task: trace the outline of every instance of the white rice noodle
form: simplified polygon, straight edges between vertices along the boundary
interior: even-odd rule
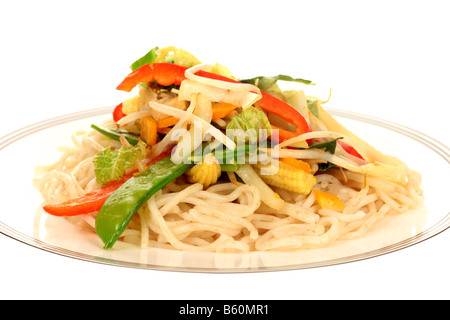
[[[330,131],[311,131],[313,132],[308,132],[282,142],[277,146],[280,148],[290,146],[298,142],[305,141],[310,139],[325,138],[335,139],[342,138],[343,141],[349,143],[364,159],[366,155],[364,149],[359,146],[354,140],[346,136],[341,133]],[[352,160],[360,162],[359,160],[353,159],[357,157],[353,157]],[[351,156],[344,151],[346,155]]]
[[[155,157],[162,153],[172,142],[173,144],[172,138],[173,134],[179,129],[183,127],[185,123],[189,120],[192,114],[195,109],[195,101],[196,103],[195,99],[184,112],[184,114],[180,117],[178,117],[179,121],[173,127],[164,137],[164,138],[153,147],[152,152],[152,157]]]
[[[179,99],[189,101],[193,94],[201,93],[203,95],[212,102],[226,102],[246,108],[252,105],[262,97],[260,89],[256,85],[241,83],[237,83],[202,77],[194,74],[198,71],[212,66],[203,64],[204,65],[198,65],[186,70],[185,75],[187,79],[182,82],[178,93],[179,95]]]
[[[344,170],[348,180],[342,181],[335,175],[324,173],[317,176],[316,188],[337,195],[346,206],[342,211],[323,209],[318,205],[313,193],[303,195],[279,189],[270,188],[267,194],[254,178],[255,172],[238,171],[246,183],[218,183],[205,190],[200,183],[189,184],[182,178],[172,181],[144,204],[129,224],[119,240],[145,248],[154,247],[189,251],[216,252],[246,252],[258,250],[284,250],[316,248],[331,245],[335,240],[353,239],[361,236],[370,230],[375,223],[387,214],[396,214],[421,205],[423,197],[420,187],[420,175],[411,170],[406,170],[409,181],[405,184],[398,184],[378,178],[366,177],[364,173],[357,173]],[[95,144],[87,141],[85,135],[80,142],[74,141],[75,146],[66,149],[57,165],[53,167],[39,179],[39,189],[47,203],[58,203],[81,195],[100,187],[96,182],[91,159],[95,154],[100,141],[106,140],[100,135],[89,136]],[[71,218],[71,222],[95,233],[95,213]],[[293,150],[298,157],[317,157],[323,154],[316,150]],[[186,124],[196,104],[195,98],[184,115]],[[276,208],[271,207],[267,203],[270,198],[283,205]],[[326,158],[335,162],[337,157]],[[340,159],[349,163],[348,159]],[[281,152],[291,151],[282,149]]]
[[[182,136],[178,143],[177,147],[172,154],[172,159],[175,163],[179,163],[183,162],[190,157],[193,151],[200,147],[202,143],[205,138],[206,132],[202,130],[203,131],[199,131],[196,127],[195,123],[190,126],[189,131],[185,131]],[[208,123],[210,123],[212,118],[212,105],[210,101],[200,94],[196,94],[191,98],[191,103],[195,103],[195,108],[193,114],[198,117],[202,119]]]
[[[253,92],[243,90],[235,91],[230,90],[207,85],[193,81],[189,80],[184,80],[180,87],[178,99],[183,100],[190,101],[191,97],[195,94],[200,94],[204,95],[207,99],[213,102],[224,102],[236,105],[241,107],[244,109],[249,107],[261,98],[261,95]]]
[[[147,110],[148,111],[139,111],[131,113],[128,115],[120,119],[117,123],[120,126],[122,126],[126,124],[137,120],[147,116],[151,116],[151,112]]]
[[[196,81],[196,82],[215,87],[233,91],[247,91],[256,93],[261,94],[260,90],[257,86],[250,84],[229,82],[215,79],[205,78],[194,74],[197,72],[205,69],[213,67],[207,64],[201,64],[190,68],[185,71],[185,77],[190,80]]]

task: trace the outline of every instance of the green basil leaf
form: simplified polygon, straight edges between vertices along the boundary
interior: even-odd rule
[[[330,153],[333,154],[335,153],[335,149],[337,144],[337,140],[342,139],[344,139],[341,137],[327,142],[326,142],[313,145],[310,145],[309,148],[324,149],[325,151]]]
[[[315,84],[311,81],[300,78],[294,78],[290,76],[281,74],[276,76],[271,77],[267,77],[261,76],[248,79],[240,79],[241,82],[248,83],[258,86],[261,90],[265,91],[269,91],[279,80],[284,81],[295,82],[302,83],[308,85],[313,85]]]
[[[337,140],[342,139],[342,137],[323,143],[321,143],[309,146],[309,149],[314,148],[319,149],[323,149],[327,152],[328,152],[334,155],[337,143]],[[336,165],[330,162],[326,162],[328,163],[322,163],[318,164],[319,170],[321,171],[325,171],[329,169],[330,168],[335,166]]]

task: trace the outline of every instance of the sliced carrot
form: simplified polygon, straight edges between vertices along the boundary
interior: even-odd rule
[[[157,132],[161,134],[168,134],[171,129],[172,128],[168,127],[166,128],[157,128]]]
[[[141,119],[141,138],[149,145],[155,145],[157,141],[157,122],[150,116],[146,116]]]
[[[288,158],[281,158],[281,161],[287,164],[304,171],[308,173],[311,173],[311,169],[310,165],[306,162],[301,160],[290,157],[286,157]]]
[[[186,80],[185,73],[188,68],[182,66],[170,63],[151,63],[142,66],[129,74],[118,86],[117,89],[129,92],[140,83],[145,82],[155,81],[164,86],[169,86],[173,84],[180,85],[182,81]],[[299,111],[285,102],[265,92],[261,92],[262,98],[257,101],[256,105],[265,111],[274,113],[293,125],[297,128],[295,132],[285,130],[272,126],[275,129],[279,129],[279,141],[283,141],[311,131],[309,124]],[[239,83],[239,81],[234,79],[200,70],[196,74],[197,76],[234,83]],[[309,138],[308,145],[311,142]]]
[[[239,106],[237,106],[229,103],[220,102],[218,103],[213,103],[212,106],[212,120],[217,120],[222,118],[226,116]]]
[[[180,120],[172,116],[169,116],[158,120],[157,123],[157,127],[158,129],[162,128],[166,128],[175,125]]]
[[[315,189],[313,190],[315,198],[321,207],[321,208],[325,209],[329,209],[337,211],[342,211],[345,207],[344,203],[340,200],[337,196],[330,193]]]

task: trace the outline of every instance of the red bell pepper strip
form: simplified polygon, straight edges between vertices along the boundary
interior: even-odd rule
[[[113,181],[105,185],[99,189],[86,194],[78,198],[72,199],[59,204],[53,205],[47,205],[42,208],[47,212],[52,215],[59,216],[72,216],[90,213],[100,210],[101,207],[106,200],[115,190],[132,176],[132,174],[128,174],[123,177],[120,181]]]
[[[278,115],[286,121],[294,125],[297,129],[295,132],[284,130],[276,127],[272,125],[272,129],[276,129],[279,130],[279,140],[281,141],[286,140],[311,131],[310,127],[301,113],[296,109],[287,103],[265,92],[261,92],[262,98],[256,102],[257,106],[266,111]],[[239,81],[235,80],[219,75],[211,73],[201,70],[195,74],[197,75],[212,79],[230,82],[239,83]]]
[[[120,103],[120,104],[116,106],[113,112],[113,119],[116,123],[117,122],[122,118],[125,116],[122,109],[123,107],[123,103]]]
[[[301,113],[296,109],[287,103],[265,92],[261,92],[262,98],[256,102],[257,106],[266,111],[278,115],[286,121],[292,124],[297,128],[296,132],[287,131],[287,130],[280,129],[272,125],[272,128],[279,130],[279,137],[280,141],[286,140],[311,131],[310,127]],[[239,83],[239,81],[235,80],[219,75],[201,70],[195,74],[197,75],[212,79],[230,82]]]
[[[156,81],[160,84],[166,86],[174,84],[179,85],[185,78],[185,71],[189,68],[169,63],[152,63],[143,66],[130,73],[119,85],[117,89],[129,92],[137,85],[142,82]],[[310,127],[301,113],[296,109],[287,103],[267,93],[262,92],[262,98],[256,104],[264,110],[275,114],[292,124],[297,128],[295,132],[285,130],[272,126],[275,129],[279,129],[279,137],[280,141],[286,140],[304,133],[311,131]],[[212,73],[200,70],[196,75],[211,79],[235,83],[240,83],[239,81]]]
[[[129,74],[119,85],[116,89],[123,91],[130,92],[134,87],[140,83],[145,82],[155,81],[159,84],[163,86],[169,86],[173,84],[180,85],[182,81],[186,79],[184,73],[188,68],[170,63],[151,63],[142,66]]]
[[[346,152],[354,156],[363,160],[365,160],[356,150],[355,148],[348,144],[340,140],[338,140],[338,142]]]
[[[262,92],[262,98],[256,102],[256,105],[265,111],[270,112],[279,116],[286,121],[292,124],[297,128],[295,132],[282,129],[276,127],[272,125],[272,129],[276,129],[279,133],[279,137],[280,141],[287,140],[289,139],[311,131],[310,127],[303,116],[299,111],[283,101],[269,94]]]
[[[109,182],[99,189],[88,193],[80,197],[66,201],[62,203],[54,205],[46,205],[42,208],[48,213],[55,216],[72,216],[90,213],[99,211],[102,206],[110,195],[137,172],[135,171],[123,176],[121,180],[113,181]],[[153,164],[171,155],[172,148],[169,148],[150,161],[148,165]]]

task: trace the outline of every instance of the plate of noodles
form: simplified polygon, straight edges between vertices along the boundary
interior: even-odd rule
[[[222,64],[203,64],[192,54],[176,47],[155,48],[130,65],[131,71],[116,88],[130,93],[130,97],[116,106],[100,108],[50,119],[18,130],[0,139],[0,161],[4,168],[21,168],[3,173],[10,190],[0,217],[0,232],[19,241],[50,252],[87,261],[119,266],[152,269],[209,272],[238,272],[293,269],[327,266],[379,256],[416,244],[446,230],[450,224],[446,189],[439,186],[450,177],[448,147],[433,138],[405,126],[364,115],[327,107],[328,102],[308,94],[308,88],[316,85],[312,81],[285,75],[258,76],[242,80]],[[283,83],[290,83],[295,89],[283,89]]]

